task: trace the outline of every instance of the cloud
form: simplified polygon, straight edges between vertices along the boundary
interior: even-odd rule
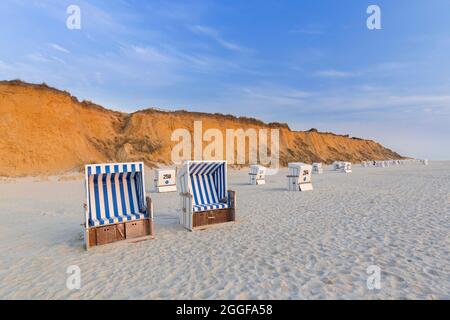
[[[66,63],[64,60],[54,56],[52,56],[52,58],[53,60],[63,64],[67,64]]]
[[[388,89],[373,89],[369,91],[363,89],[356,86],[333,91],[325,91],[317,92],[313,95],[305,98],[304,108],[297,110],[299,114],[307,114],[313,116],[321,116],[326,114],[328,119],[333,119],[337,117],[349,117],[361,119],[368,119],[375,114],[385,117],[394,118],[405,119],[409,113],[411,117],[419,117],[425,111],[429,113],[450,114],[450,96],[446,94],[427,94],[419,95],[411,92],[400,95],[393,91]]]
[[[144,47],[140,46],[133,46],[135,45],[131,46],[132,52],[137,56],[146,60],[155,62],[164,63],[171,63],[176,61],[176,59],[172,56],[170,54],[164,53],[159,49],[154,47],[148,46]]]
[[[352,72],[342,71],[332,69],[328,70],[323,70],[317,71],[313,74],[320,77],[329,78],[347,78],[354,77],[359,75],[359,73]]]
[[[41,54],[42,53],[34,52],[36,53],[31,53],[27,55],[27,58],[32,61],[37,62],[48,62],[52,61]]]
[[[196,25],[189,28],[193,33],[206,36],[217,42],[220,45],[228,50],[241,52],[248,51],[246,48],[244,48],[233,42],[223,39],[220,35],[215,29],[208,27],[200,25]]]
[[[237,97],[235,96],[233,100],[240,101],[241,107],[246,105],[245,109],[250,106],[275,110],[285,107],[289,108],[302,106],[308,98],[312,97],[314,93],[290,87],[276,85],[264,84],[263,85],[240,88],[235,88]]]
[[[3,61],[1,59],[0,61],[0,70],[11,70],[11,66]]]
[[[401,96],[395,95],[386,97],[388,103],[394,105],[402,105],[423,106],[427,106],[426,110],[430,111],[433,108],[441,108],[450,109],[450,95],[405,95]]]
[[[58,51],[64,53],[69,54],[70,52],[69,50],[57,44],[53,43],[49,43],[49,46]]]

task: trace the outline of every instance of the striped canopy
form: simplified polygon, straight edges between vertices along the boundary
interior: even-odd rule
[[[193,197],[193,212],[215,209],[228,208],[227,199],[226,161],[189,161],[185,163],[186,169],[186,180],[181,182],[181,188],[184,193],[187,191],[191,193]],[[187,187],[189,190],[183,190]]]
[[[120,222],[149,218],[145,203],[145,189],[143,171],[143,162],[137,163],[99,164],[91,165],[87,165],[85,169],[86,173],[87,218],[90,227],[112,224]]]

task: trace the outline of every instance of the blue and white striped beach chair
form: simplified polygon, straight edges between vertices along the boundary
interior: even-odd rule
[[[93,246],[126,239],[147,236],[153,236],[153,207],[150,197],[146,197],[144,177],[144,164],[141,162],[131,163],[99,164],[86,165],[85,170],[86,183],[85,226],[85,232],[86,248]]]
[[[180,223],[190,230],[202,229],[211,225],[228,222],[235,221],[236,201],[236,192],[227,189],[227,165],[226,161],[186,161],[178,174],[178,181],[181,193],[182,210],[180,216]]]

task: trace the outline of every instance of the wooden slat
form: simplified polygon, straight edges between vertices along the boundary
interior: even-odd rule
[[[135,221],[126,222],[125,224],[125,228],[126,238],[128,239],[132,238],[141,237],[145,235],[145,225],[143,220],[137,220]]]
[[[123,223],[121,223],[116,225],[116,241],[126,240],[125,239],[125,224]]]
[[[87,231],[89,242],[89,247],[96,246],[97,244],[96,230],[94,229],[88,229]]]
[[[96,228],[97,244],[98,245],[102,245],[110,243],[116,241],[116,225],[108,225],[110,226]]]

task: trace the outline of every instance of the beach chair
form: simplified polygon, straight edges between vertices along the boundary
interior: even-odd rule
[[[236,192],[227,189],[227,165],[226,161],[186,161],[178,173],[178,182],[180,191],[181,201],[180,223],[186,228],[191,231],[206,228],[213,225],[221,224],[235,221],[236,205]]]
[[[153,205],[150,197],[146,197],[144,178],[144,165],[141,161],[134,163],[94,164],[85,166],[85,189],[86,193],[85,216],[84,220],[86,249],[95,246],[122,240],[144,237],[153,237]]]
[[[347,173],[352,173],[352,164],[349,162],[342,162],[342,164],[341,171]]]
[[[342,164],[342,162],[340,161],[334,161],[332,164],[333,170],[337,171],[341,170]]]
[[[312,166],[302,163],[288,163],[289,175],[287,176],[288,180],[288,191],[309,191],[313,190],[312,181]]]
[[[312,166],[312,172],[318,174],[322,174],[323,172],[323,168],[322,163],[313,163]]]
[[[176,181],[176,170],[174,169],[157,169],[156,171],[155,169],[154,187],[156,192],[160,193],[165,192],[173,192],[177,190]]]
[[[265,181],[266,167],[258,165],[252,165],[250,166],[249,179],[249,184],[252,185],[260,185],[265,184]]]
[[[350,162],[340,161],[336,161],[333,163],[333,167],[335,171],[337,171],[347,173],[351,173],[352,171],[352,165]]]

